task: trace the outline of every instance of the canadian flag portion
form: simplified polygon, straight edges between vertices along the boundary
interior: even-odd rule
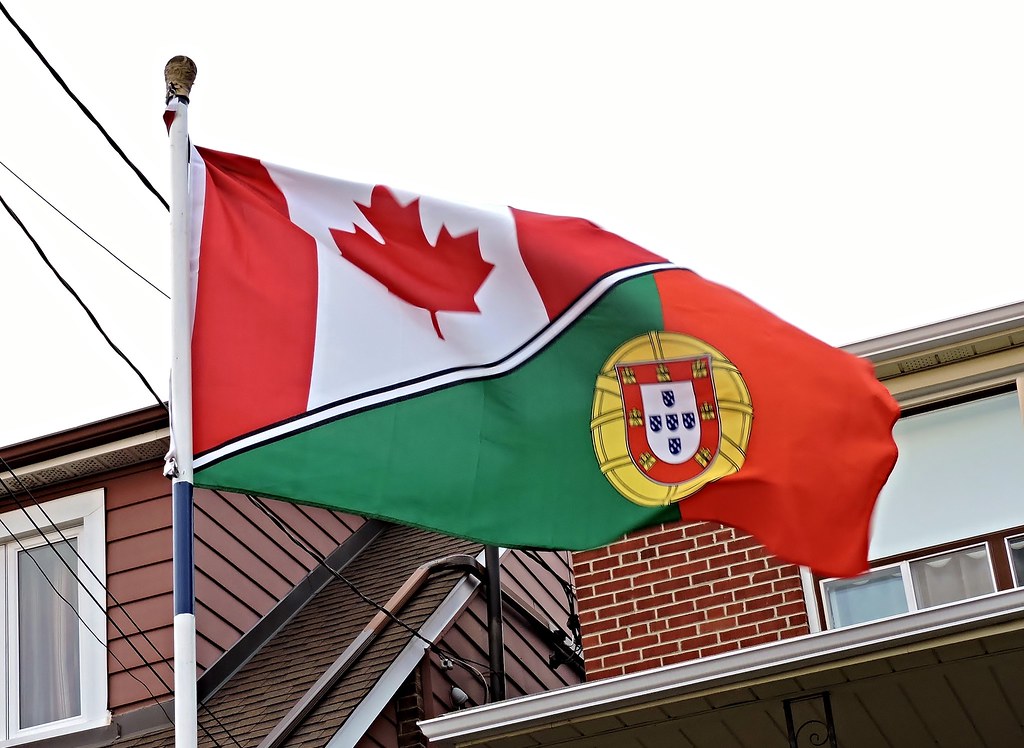
[[[269,165],[266,170],[287,201],[291,220],[316,240],[318,275],[316,338],[308,404],[310,410],[351,397],[451,370],[489,364],[502,358],[535,335],[549,322],[545,306],[520,254],[511,212],[506,208],[492,210],[469,207],[380,186],[351,183]]]

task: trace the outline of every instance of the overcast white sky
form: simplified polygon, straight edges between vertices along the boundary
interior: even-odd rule
[[[1017,2],[556,2],[183,2],[2,0],[73,89],[162,192],[168,193],[168,155],[162,122],[164,62],[176,54],[189,54],[200,67],[189,116],[194,142],[308,170],[461,199],[585,217],[755,299],[785,319],[838,346],[1024,299],[1024,96],[1024,4]],[[0,117],[0,159],[158,286],[168,288],[168,217],[1,18],[0,63],[5,71]],[[0,446],[149,405],[149,395],[107,347],[6,215],[0,213],[0,352]],[[121,346],[163,393],[168,379],[168,302],[124,270],[0,169],[0,190]]]

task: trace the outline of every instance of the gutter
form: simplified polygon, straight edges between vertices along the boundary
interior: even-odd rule
[[[1024,629],[1024,589],[1018,589],[882,620],[749,648],[692,661],[455,712],[418,724],[432,745],[443,746],[481,742],[501,736],[544,728],[555,724],[593,718],[612,711],[621,712],[648,706],[655,702],[681,700],[709,689],[721,689],[751,680],[786,674],[798,669],[821,666],[853,657],[933,645],[936,638],[957,636],[1002,625],[1006,630]]]

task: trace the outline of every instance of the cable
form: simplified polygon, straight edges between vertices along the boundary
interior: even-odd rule
[[[51,262],[39,244],[18,216],[0,194],[0,203],[22,230],[44,262],[58,280],[80,305],[95,327],[110,347],[135,373],[149,392],[159,404],[167,410],[166,405],[140,370],[112,340],[104,330],[90,309],[70,284],[63,277]]]
[[[170,299],[169,295],[128,264],[96,239],[34,188],[2,161],[0,161],[1,166],[46,204],[115,260],[164,297]]]
[[[92,113],[70,89],[63,79],[47,60],[31,39],[10,14],[0,1],[0,10],[14,28],[66,93],[75,103],[87,118],[92,122],[114,150],[132,170],[150,192],[160,201],[164,208],[169,210],[169,204],[135,164],[129,158],[103,127]]]
[[[441,647],[424,636],[393,613],[358,589],[356,585],[327,564],[326,556],[294,532],[280,516],[258,498],[249,494],[245,494],[251,503],[259,509],[296,544],[312,557],[336,579],[344,584],[363,601],[368,604],[427,645],[432,653],[452,660],[469,669],[476,671],[472,665],[479,665],[489,672],[489,665],[459,656],[451,652],[447,652]],[[225,497],[217,489],[212,492],[226,501]]]
[[[148,636],[135,621],[127,610],[109,590],[105,584],[47,513],[42,503],[36,499],[21,479],[13,470],[4,458],[0,455],[0,464],[14,479],[57,534],[71,549],[77,560],[97,582],[105,594],[124,615],[160,659],[165,658]],[[173,689],[154,666],[141,652],[130,637],[110,615],[106,607],[83,585],[77,573],[58,552],[58,557],[89,597],[104,613],[105,617],[143,663],[155,676],[160,683],[168,692],[173,694]],[[17,505],[49,547],[56,552],[55,547],[21,501],[0,476],[0,486]],[[208,706],[203,703],[202,707],[238,748],[242,748],[239,742],[221,722]],[[173,722],[163,705],[146,685],[140,681],[168,718],[168,722]],[[135,680],[139,679],[115,656],[119,665]],[[219,748],[219,744],[207,730],[200,725],[204,732]],[[103,644],[95,634],[90,631],[109,652],[109,646]],[[4,525],[9,534],[14,534]]]

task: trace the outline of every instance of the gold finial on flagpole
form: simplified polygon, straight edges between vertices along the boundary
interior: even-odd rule
[[[185,56],[175,56],[166,63],[164,71],[166,86],[166,101],[168,102],[175,97],[182,99],[187,103],[189,95],[197,74],[196,64],[189,58]]]

